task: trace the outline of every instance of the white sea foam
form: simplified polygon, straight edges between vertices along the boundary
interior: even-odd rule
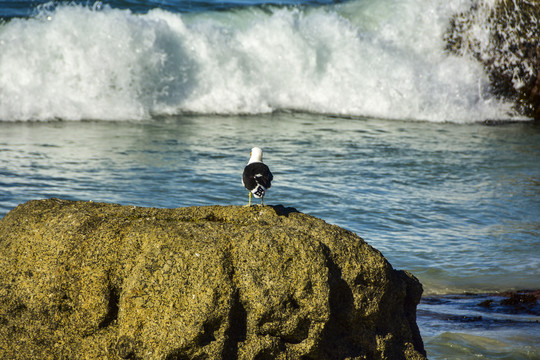
[[[487,79],[479,63],[444,52],[443,36],[450,16],[464,6],[459,0],[453,2],[416,0],[362,0],[333,6],[298,8],[249,8],[214,13],[176,14],[157,9],[141,15],[110,8],[97,9],[76,5],[61,6],[51,11],[43,10],[34,18],[13,20],[0,26],[0,120],[97,119],[108,120],[145,119],[157,114],[198,113],[238,114],[293,110],[354,116],[462,122],[512,118],[510,105],[496,101],[487,92]]]

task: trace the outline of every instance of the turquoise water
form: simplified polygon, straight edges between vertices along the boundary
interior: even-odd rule
[[[141,2],[117,0],[92,3],[0,1],[0,217],[24,201],[51,197],[169,208],[180,206],[247,203],[247,194],[239,180],[252,146],[261,146],[275,179],[264,203],[290,206],[356,232],[385,255],[395,268],[412,271],[423,283],[425,298],[419,306],[418,321],[430,359],[540,359],[538,311],[501,314],[478,306],[482,296],[463,299],[452,295],[540,288],[540,126],[514,114],[510,104],[492,96],[484,69],[472,60],[446,53],[443,37],[452,15],[469,7],[469,1],[386,0],[320,1],[157,1]],[[489,41],[481,27],[475,37]]]
[[[52,197],[170,208],[195,205],[242,205],[247,203],[247,193],[242,187],[240,177],[253,145],[261,146],[265,152],[265,161],[274,173],[274,182],[265,199],[266,204],[289,206],[354,231],[383,253],[395,268],[412,271],[421,281],[428,296],[469,292],[492,292],[528,288],[539,289],[540,201],[540,126],[527,123],[508,124],[496,126],[444,124],[374,119],[348,119],[306,114],[284,113],[264,116],[176,116],[141,122],[90,122],[0,123],[0,215],[27,200]],[[460,309],[451,306],[437,307],[420,304],[419,322],[430,358],[442,359],[461,348],[459,358],[474,358],[478,353],[490,359],[495,341],[504,358],[538,359],[538,315],[508,315],[507,321],[494,324],[486,314],[472,326],[440,319],[441,314],[463,314],[477,317],[475,309]]]

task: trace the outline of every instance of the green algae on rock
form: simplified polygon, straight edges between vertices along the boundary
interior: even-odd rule
[[[50,199],[29,202],[19,206],[0,220],[0,357],[14,359],[41,358],[62,359],[418,359],[425,359],[425,353],[416,321],[416,308],[422,292],[421,284],[410,273],[394,270],[381,253],[353,233],[315,218],[281,206],[248,207],[218,206],[161,209]]]

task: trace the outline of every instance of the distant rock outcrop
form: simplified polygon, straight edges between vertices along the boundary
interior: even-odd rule
[[[394,270],[381,253],[351,232],[283,206],[250,207],[220,206],[161,209],[51,199],[27,202],[0,219],[0,358],[7,359],[364,359],[425,359],[423,344],[416,323],[416,308],[422,293],[422,286],[410,273]]]
[[[494,3],[480,0],[475,0],[469,11],[454,16],[446,37],[448,49],[457,54],[472,56],[482,63],[490,77],[493,93],[499,97],[514,101],[516,110],[522,114],[540,121],[540,2],[536,0],[499,0]]]

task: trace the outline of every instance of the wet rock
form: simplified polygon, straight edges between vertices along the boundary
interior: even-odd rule
[[[394,270],[384,257],[355,234],[290,208],[217,206],[170,209],[141,208],[108,204],[51,199],[29,202],[16,208],[0,220],[0,358],[21,359],[37,358],[72,359],[349,359],[425,359],[425,354],[416,321],[416,310],[422,291],[420,283],[410,273]]]
[[[468,11],[455,15],[452,19],[446,38],[448,50],[457,54],[473,57],[483,65],[489,75],[491,83],[491,92],[497,96],[514,102],[516,110],[523,115],[540,120],[540,29],[538,25],[540,18],[540,2],[524,0],[500,0],[493,2],[475,0]]]
[[[493,300],[491,299],[487,299],[489,300],[485,300],[479,303],[478,305],[485,308],[490,308],[492,306],[493,302]]]
[[[540,315],[540,308],[537,300],[540,293],[539,291],[522,290],[517,292],[506,292],[499,295],[506,297],[500,301],[500,305],[505,308],[507,312],[511,313],[516,314],[524,313],[534,315]]]
[[[540,307],[538,303],[538,299],[540,296],[540,290],[522,290],[518,291],[510,291],[506,292],[480,295],[478,296],[488,296],[489,298],[477,304],[482,307],[496,312],[510,314],[517,314],[540,315]]]

